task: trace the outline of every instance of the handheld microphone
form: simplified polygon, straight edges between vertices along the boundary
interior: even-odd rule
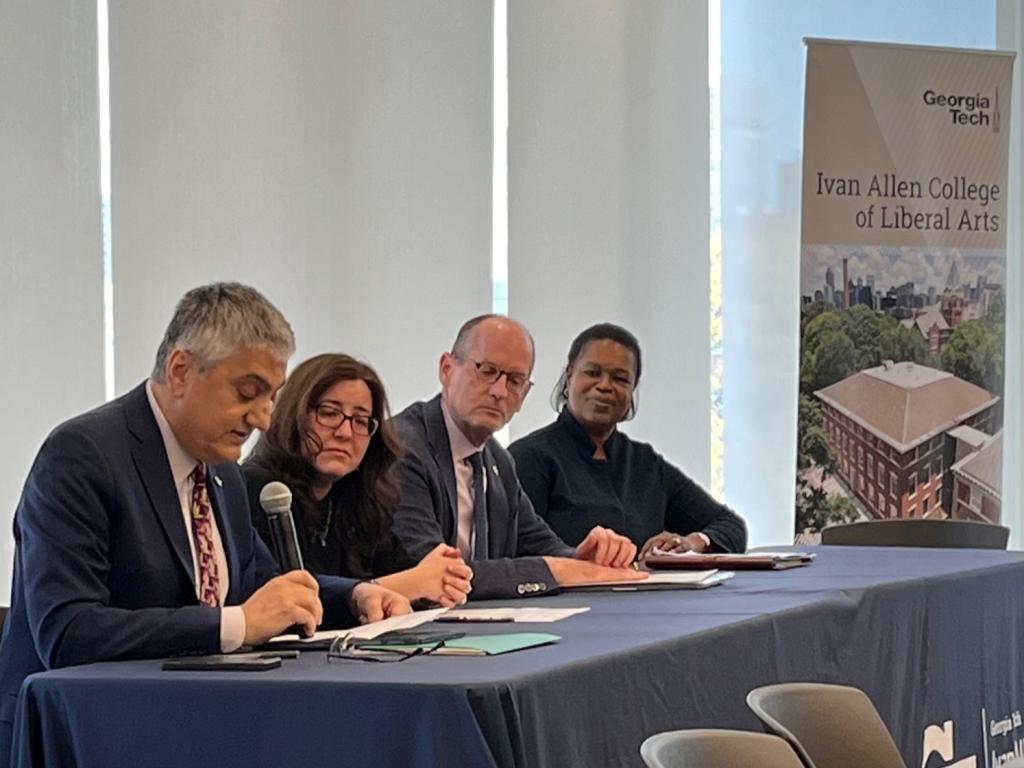
[[[282,482],[274,481],[265,485],[260,493],[259,501],[267,516],[276,559],[283,572],[303,569],[303,561],[291,510],[292,494],[289,488]]]

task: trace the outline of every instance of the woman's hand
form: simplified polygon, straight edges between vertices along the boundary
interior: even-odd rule
[[[419,562],[410,572],[413,577],[414,588],[419,593],[417,597],[425,598],[438,603],[446,608],[465,603],[471,590],[472,570],[462,559],[457,549],[443,543],[438,545]]]
[[[702,552],[706,550],[705,540],[695,532],[685,536],[667,531],[664,531],[648,539],[641,549],[639,559],[642,560],[656,548],[665,553],[681,553],[689,551]]]

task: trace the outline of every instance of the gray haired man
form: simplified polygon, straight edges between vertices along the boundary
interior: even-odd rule
[[[152,377],[122,397],[58,426],[43,444],[28,477],[14,518],[16,549],[11,608],[0,644],[0,765],[6,764],[16,699],[22,680],[34,671],[91,661],[157,657],[190,652],[218,653],[261,643],[296,623],[311,632],[317,625],[337,626],[409,611],[405,598],[376,585],[294,571],[279,576],[273,558],[251,526],[245,485],[236,462],[251,431],[268,426],[274,395],[285,380],[286,363],[294,348],[293,332],[279,311],[253,288],[223,282],[194,289],[182,298],[161,344]]]

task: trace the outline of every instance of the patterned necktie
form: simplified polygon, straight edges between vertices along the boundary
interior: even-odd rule
[[[487,559],[489,555],[489,524],[483,477],[482,457],[481,452],[476,452],[467,459],[473,470],[474,522],[474,532],[472,558],[476,560]]]
[[[200,604],[216,607],[220,605],[219,575],[213,539],[213,522],[212,511],[207,490],[205,466],[201,463],[196,466],[190,476],[194,484],[192,494],[191,509],[192,534],[198,568],[197,582]]]

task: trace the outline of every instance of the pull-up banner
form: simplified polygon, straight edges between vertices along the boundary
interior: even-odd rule
[[[804,132],[801,284],[801,359],[796,518],[797,537],[810,542],[829,524],[890,518],[950,518],[999,523],[1001,499],[1008,140],[1013,54],[820,40],[808,40]]]

